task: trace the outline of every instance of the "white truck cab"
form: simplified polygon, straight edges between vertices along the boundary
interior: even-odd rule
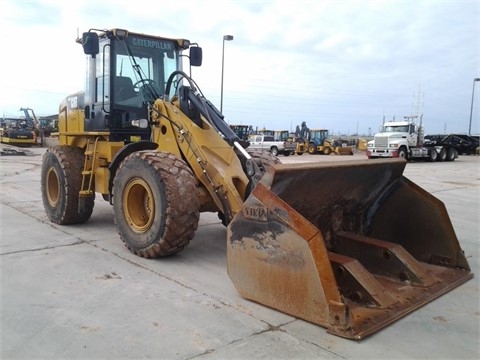
[[[374,139],[368,142],[367,147],[367,157],[371,159],[380,158],[402,157],[408,160],[415,159],[425,159],[431,161],[452,161],[459,156],[456,149],[448,144],[444,143],[433,143],[424,141],[424,132],[422,124],[422,116],[420,116],[420,123],[416,124],[414,120],[419,116],[405,116],[405,121],[390,121],[384,123],[380,133],[375,134]]]
[[[419,146],[419,139],[418,126],[414,123],[410,121],[391,121],[384,124],[380,133],[375,134],[374,140],[368,141],[367,154],[368,158],[385,157],[407,157],[410,149],[410,148]]]

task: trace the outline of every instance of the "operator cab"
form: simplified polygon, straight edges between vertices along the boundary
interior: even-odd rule
[[[201,66],[201,48],[195,46],[191,47],[189,40],[163,38],[134,33],[119,29],[114,29],[109,31],[91,30],[83,34],[82,38],[78,40],[82,45],[87,56],[87,80],[84,99],[85,131],[109,131],[111,141],[123,141],[127,143],[142,140],[150,140],[149,106],[153,105],[155,100],[164,96],[166,83],[171,73],[178,70],[182,70],[182,50],[190,49],[190,66]]]

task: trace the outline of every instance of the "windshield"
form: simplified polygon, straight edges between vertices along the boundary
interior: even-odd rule
[[[312,130],[311,133],[311,139],[319,142],[323,141],[327,136],[328,138],[328,130]]]
[[[385,126],[384,128],[384,132],[408,132],[408,125],[403,125],[405,126]]]
[[[116,104],[120,105],[141,107],[143,102],[151,102],[164,94],[166,82],[170,74],[179,68],[179,52],[175,42],[169,40],[153,38],[131,34],[126,41],[120,40],[115,40],[113,46],[113,64],[114,68],[113,91],[113,99]]]

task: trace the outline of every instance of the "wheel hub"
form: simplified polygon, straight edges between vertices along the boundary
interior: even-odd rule
[[[126,219],[132,230],[138,233],[145,233],[151,226],[155,215],[154,206],[155,205],[152,190],[144,180],[136,178],[130,181],[125,188],[123,196],[123,209]]]
[[[49,205],[53,208],[57,206],[60,196],[60,184],[58,175],[54,167],[50,167],[47,172],[46,181],[46,192],[47,198]]]

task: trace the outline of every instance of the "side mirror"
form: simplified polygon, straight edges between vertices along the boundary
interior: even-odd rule
[[[190,48],[190,56],[189,54],[190,64],[192,66],[201,66],[202,64],[202,48],[200,47],[195,46]]]
[[[94,32],[87,32],[82,34],[82,44],[84,51],[85,54],[90,55],[95,58],[95,57],[99,52],[99,43],[98,34]]]

